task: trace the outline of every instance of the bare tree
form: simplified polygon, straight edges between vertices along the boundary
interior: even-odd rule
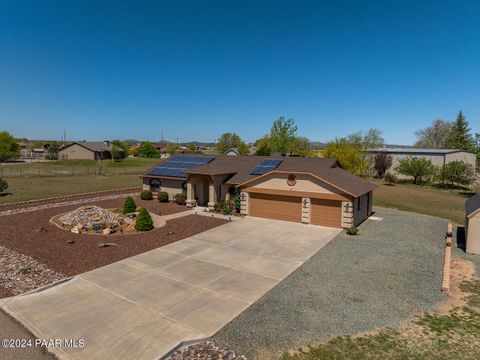
[[[376,172],[376,174],[379,179],[383,178],[388,169],[392,166],[392,160],[393,162],[392,156],[383,151],[378,153],[377,153],[374,158],[374,168]]]
[[[433,121],[431,126],[421,130],[416,131],[415,134],[417,137],[417,142],[415,143],[415,147],[420,148],[446,148],[449,140],[452,128],[452,123],[441,119],[436,119],[438,120]]]

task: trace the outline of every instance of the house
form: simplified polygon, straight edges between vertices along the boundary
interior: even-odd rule
[[[96,160],[104,160],[112,158],[112,146],[109,141],[99,142],[93,142],[82,141],[78,142],[72,142],[61,147],[58,152],[58,158],[61,160],[85,159]],[[119,152],[123,151],[123,149],[118,149]]]
[[[212,210],[216,202],[221,202],[240,196],[242,214],[252,216],[334,227],[349,227],[358,225],[372,214],[372,198],[373,184],[344,170],[335,159],[322,158],[240,156],[226,156],[176,155],[151,168],[143,176],[143,188],[155,192],[166,191],[172,200],[176,193],[187,193],[187,207],[204,206]]]
[[[466,213],[465,228],[466,248],[466,252],[476,254],[480,254],[480,193],[478,193],[466,201],[465,208]]]
[[[240,154],[237,148],[232,148],[228,149],[228,150],[224,152],[224,155],[229,156],[240,156]]]
[[[401,178],[407,178],[409,177],[398,173],[395,169],[399,164],[399,162],[407,157],[421,157],[429,159],[432,163],[432,165],[440,167],[452,161],[462,161],[471,165],[475,170],[476,166],[476,155],[467,151],[455,149],[431,149],[409,148],[380,148],[367,150],[366,152],[374,155],[383,152],[392,156],[392,165],[387,171]]]

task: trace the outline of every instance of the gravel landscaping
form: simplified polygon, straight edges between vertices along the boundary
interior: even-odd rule
[[[168,356],[166,360],[246,360],[246,357],[242,356],[237,356],[234,351],[229,350],[219,347],[214,344],[210,342],[203,342],[198,344],[187,346],[181,348],[169,356]]]
[[[444,240],[447,221],[439,218],[387,209],[377,208],[375,216],[383,217],[383,221],[368,220],[360,226],[360,232],[356,237],[341,233],[304,264],[239,316],[217,333],[211,340],[216,344],[252,358],[272,358],[290,349],[322,341],[338,335],[351,335],[387,326],[394,326],[422,311],[431,310],[446,296],[440,292]]]
[[[0,216],[0,226],[2,233],[0,240],[0,245],[12,251],[29,256],[55,272],[67,276],[71,276],[130,257],[185,238],[226,223],[226,220],[196,215],[191,215],[176,219],[169,220],[164,227],[149,232],[138,234],[127,234],[120,236],[102,236],[86,234],[74,234],[59,228],[48,221],[55,215],[77,209],[78,204],[70,204],[59,207],[48,207],[36,211],[19,213],[12,215]],[[164,215],[187,210],[185,206],[155,201],[144,201],[135,197],[136,203],[152,212]],[[122,208],[124,197],[105,200],[91,199],[90,203],[106,208]],[[118,246],[98,247],[99,242],[106,243],[114,243]],[[10,289],[6,288],[0,292],[0,296],[8,296]],[[28,285],[18,284],[20,288]],[[0,270],[4,270],[0,265]]]

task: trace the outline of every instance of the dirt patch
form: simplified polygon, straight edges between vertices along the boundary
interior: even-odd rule
[[[76,209],[77,205],[48,209],[32,212],[0,217],[0,226],[2,233],[0,244],[13,251],[30,256],[50,268],[60,273],[71,276],[133,256],[188,237],[226,223],[226,220],[197,215],[193,215],[171,220],[163,227],[151,232],[136,234],[108,237],[110,236],[100,237],[96,235],[75,234],[61,229],[48,221],[55,215]],[[184,211],[186,207],[173,204],[165,204],[154,201],[146,201],[135,199],[138,206],[143,206],[150,211],[163,214]],[[105,208],[122,208],[124,198],[94,202],[93,204]],[[98,248],[98,242],[113,242],[119,246]]]

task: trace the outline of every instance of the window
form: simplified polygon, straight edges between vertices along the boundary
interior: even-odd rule
[[[150,191],[154,192],[158,192],[160,189],[160,180],[158,179],[151,179],[150,182]]]

